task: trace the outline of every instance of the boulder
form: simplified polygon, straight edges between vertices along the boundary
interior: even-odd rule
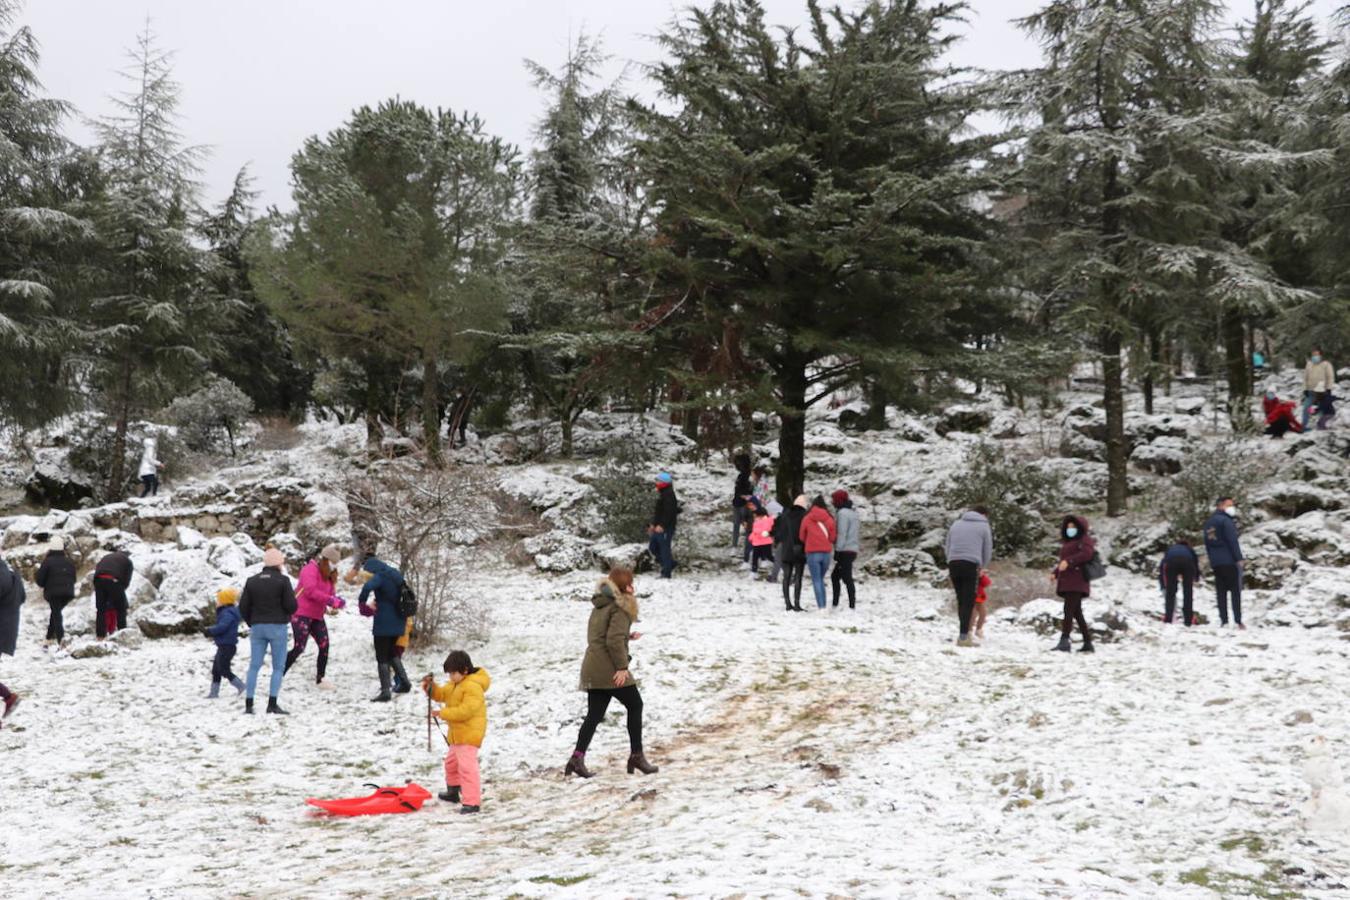
[[[1274,515],[1284,518],[1296,518],[1312,511],[1342,510],[1345,505],[1343,496],[1329,489],[1302,482],[1285,481],[1265,486],[1256,492],[1252,498],[1253,505]]]
[[[114,655],[119,651],[119,647],[115,644],[99,640],[86,639],[73,642],[68,651],[71,657],[78,659],[98,658]]]
[[[1262,590],[1279,590],[1286,586],[1290,577],[1299,566],[1300,560],[1297,554],[1286,551],[1262,552],[1252,553],[1248,550],[1243,572],[1243,582],[1245,587]]]
[[[884,551],[894,547],[913,548],[922,537],[935,529],[946,529],[948,516],[945,512],[930,508],[913,508],[902,513],[896,518],[879,539],[878,549]]]
[[[1106,456],[1106,446],[1102,441],[1094,439],[1079,431],[1070,429],[1062,432],[1059,448],[1060,455],[1065,458],[1086,460],[1096,462],[1105,462]]]
[[[862,568],[867,575],[883,578],[907,578],[919,580],[930,584],[941,581],[945,577],[929,555],[918,550],[890,549],[868,560]]]
[[[1181,471],[1187,448],[1186,442],[1179,438],[1164,436],[1151,443],[1137,445],[1130,455],[1130,461],[1140,468],[1163,476],[1176,474]]]
[[[1140,574],[1153,576],[1156,572],[1162,556],[1172,542],[1172,529],[1167,523],[1127,525],[1120,530],[1111,543],[1108,559],[1110,563]],[[1203,547],[1197,550],[1203,557]]]
[[[270,544],[280,550],[286,558],[289,570],[297,573],[308,557],[308,551],[298,536],[290,532],[279,532],[269,537],[266,543]]]
[[[26,500],[36,505],[67,509],[79,508],[82,502],[91,499],[94,494],[94,480],[88,474],[78,471],[69,463],[69,448],[38,448],[34,454],[34,466],[24,485]]]
[[[570,508],[593,490],[588,486],[566,475],[557,474],[540,467],[533,467],[503,475],[499,481],[499,486],[505,493],[527,504],[533,509],[540,511],[556,508]]]
[[[626,567],[638,573],[652,571],[654,561],[647,545],[642,543],[629,543],[620,545],[595,547],[593,552],[601,570],[606,572],[615,567]]]
[[[1063,601],[1055,598],[1039,598],[1026,603],[1016,610],[1014,621],[1019,627],[1029,628],[1038,634],[1046,636],[1060,633],[1063,616]]]
[[[1008,411],[996,413],[987,429],[988,436],[1002,440],[1019,438],[1032,432],[1023,415]]]
[[[995,416],[989,409],[962,404],[944,409],[938,415],[933,429],[939,436],[944,437],[953,432],[960,432],[973,434],[982,432],[990,426]]]
[[[1174,413],[1179,415],[1196,416],[1200,415],[1204,412],[1206,405],[1205,397],[1190,396],[1173,398],[1171,405]]]
[[[1108,478],[1107,468],[1104,462],[1092,461],[1084,459],[1046,457],[1032,461],[1030,465],[1043,472],[1058,478],[1061,497],[1072,504],[1100,505],[1106,495]]]
[[[563,573],[595,568],[593,547],[591,543],[568,532],[560,531],[550,531],[527,539],[522,543],[523,548],[532,558],[537,568],[544,572]]]

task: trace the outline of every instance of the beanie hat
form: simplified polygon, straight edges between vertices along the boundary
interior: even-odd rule
[[[670,473],[666,472],[661,472],[656,477],[656,482],[659,484],[663,484],[667,485],[672,483],[673,479]]]
[[[849,500],[849,495],[847,491],[842,489],[837,489],[831,495],[831,500],[833,505],[837,508]]]
[[[797,496],[793,503],[794,507],[798,507],[805,509],[809,506],[809,502],[804,494]]]
[[[767,505],[767,512],[772,516],[776,517],[782,513],[783,509],[782,505],[775,500],[770,500]]]
[[[331,564],[335,565],[339,563],[341,559],[340,552],[335,544],[328,544],[320,551],[320,556],[328,560]]]
[[[281,551],[275,547],[269,546],[265,551],[263,557],[263,566],[267,568],[279,568],[284,565],[285,559]]]
[[[223,606],[235,605],[239,597],[239,589],[232,587],[226,587],[219,590],[216,595],[218,605]]]

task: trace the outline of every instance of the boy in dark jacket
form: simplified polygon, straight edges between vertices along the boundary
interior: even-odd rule
[[[49,621],[44,646],[50,646],[53,642],[64,643],[63,610],[75,597],[76,567],[66,554],[59,540],[53,542],[35,576],[35,583],[43,589],[44,597],[50,608]]]
[[[1171,623],[1174,616],[1178,583],[1182,587],[1184,624],[1189,627],[1193,624],[1193,585],[1199,578],[1199,567],[1198,556],[1187,541],[1179,540],[1165,552],[1159,567],[1159,583],[1165,594],[1165,604],[1164,623]]]
[[[218,698],[222,679],[226,680],[241,694],[245,689],[245,684],[231,671],[231,662],[237,650],[238,630],[241,618],[237,605],[239,591],[231,586],[217,591],[216,624],[205,629],[205,636],[215,639],[216,651],[212,667],[212,682],[208,699]]]
[[[660,563],[660,578],[669,579],[674,568],[677,564],[673,556],[673,541],[679,513],[679,508],[674,489],[672,476],[665,471],[657,476],[655,484],[657,495],[653,516],[649,528],[649,550]]]
[[[1203,526],[1203,532],[1207,554],[1214,576],[1219,616],[1222,625],[1228,625],[1228,600],[1231,595],[1234,622],[1240,630],[1245,630],[1241,614],[1241,598],[1243,555],[1239,543],[1236,523],[1237,509],[1232,497],[1223,497],[1216,503],[1216,511]]]

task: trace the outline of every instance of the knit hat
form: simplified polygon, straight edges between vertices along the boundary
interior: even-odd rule
[[[216,594],[217,604],[221,606],[227,606],[236,604],[240,593],[238,589],[233,587],[220,588]]]
[[[331,564],[336,565],[340,562],[341,558],[340,552],[335,544],[327,544],[320,552],[321,557],[328,560]]]
[[[767,511],[770,516],[777,517],[784,511],[782,505],[775,500],[770,500],[767,504]]]
[[[285,559],[281,551],[275,547],[270,546],[264,551],[263,560],[263,566],[266,568],[279,568],[284,565]]]
[[[832,504],[837,508],[850,499],[847,490],[839,489],[832,492],[831,497]]]
[[[673,482],[673,478],[671,474],[667,472],[661,472],[656,477],[657,484],[669,485]]]
[[[809,502],[805,495],[803,494],[797,496],[793,503],[794,506],[804,509],[808,508]]]

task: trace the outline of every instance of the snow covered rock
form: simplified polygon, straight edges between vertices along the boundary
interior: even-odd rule
[[[1181,471],[1187,448],[1186,442],[1180,438],[1164,436],[1151,443],[1136,446],[1130,456],[1130,462],[1141,468],[1162,476],[1175,474]]]
[[[1014,621],[1018,626],[1030,629],[1041,635],[1059,634],[1063,615],[1063,603],[1060,599],[1040,598],[1027,602],[1017,609]]]
[[[1344,509],[1345,504],[1344,497],[1328,489],[1306,483],[1286,481],[1268,485],[1257,491],[1252,499],[1254,505],[1276,516],[1284,518],[1296,518],[1311,511]]]
[[[933,558],[923,551],[892,548],[868,560],[862,567],[865,574],[885,578],[911,578],[930,584],[940,581],[945,577],[934,563]]]
[[[615,567],[626,567],[637,573],[652,571],[653,560],[647,544],[640,543],[629,543],[615,546],[597,546],[594,550],[594,556],[603,571],[607,571]]]
[[[542,571],[557,573],[566,573],[595,567],[595,557],[591,543],[570,533],[561,531],[550,531],[527,539],[522,544],[523,549],[532,557],[536,567]]]
[[[569,508],[587,495],[593,489],[569,476],[555,473],[541,467],[531,467],[503,475],[499,481],[499,487],[507,494],[526,503],[532,508],[540,511],[556,508]]]
[[[1073,430],[1065,430],[1061,436],[1059,450],[1061,457],[1098,462],[1105,462],[1106,448],[1104,442],[1094,439],[1079,431]]]
[[[996,439],[1005,440],[1015,439],[1031,433],[1031,429],[1024,416],[1012,411],[1003,411],[994,415],[987,429],[988,435]]]
[[[1204,397],[1190,396],[1173,398],[1172,405],[1173,412],[1180,415],[1197,416],[1204,412],[1206,405],[1206,401]]]
[[[897,547],[914,548],[917,542],[930,532],[939,529],[944,529],[944,543],[948,516],[945,512],[931,508],[911,508],[903,512],[896,518],[879,539],[878,548],[883,551]]]
[[[1104,462],[1085,459],[1048,457],[1032,461],[1032,466],[1047,474],[1056,476],[1059,480],[1061,497],[1070,503],[1099,505],[1106,494],[1108,479],[1107,467]]]
[[[1108,557],[1110,563],[1141,574],[1154,575],[1163,554],[1171,544],[1171,527],[1166,524],[1148,525],[1130,525],[1121,529],[1112,542]]]
[[[198,531],[186,526],[179,526],[177,530],[176,541],[179,549],[196,549],[205,546],[207,538]]]
[[[69,448],[38,448],[34,453],[34,466],[24,485],[25,496],[31,503],[65,509],[78,508],[82,502],[92,498],[94,493],[93,479],[87,474],[76,470],[69,462]]]
[[[307,557],[307,551],[298,536],[290,532],[279,532],[269,537],[266,543],[275,547],[283,553],[291,570],[298,572],[299,568],[305,561]]]
[[[993,421],[994,415],[989,409],[963,404],[945,409],[939,413],[933,430],[942,438],[953,432],[980,433],[987,429]]]
[[[74,641],[68,650],[70,656],[76,659],[86,659],[110,656],[118,652],[118,645],[95,639],[85,639]]]

